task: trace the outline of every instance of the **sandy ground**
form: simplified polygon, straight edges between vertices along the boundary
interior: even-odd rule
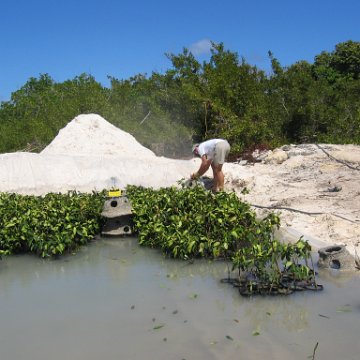
[[[297,237],[303,235],[316,247],[320,247],[337,244],[346,245],[349,252],[354,255],[360,243],[360,147],[352,145],[306,144],[295,146],[285,146],[268,154],[263,154],[263,162],[246,165],[226,164],[226,188],[237,192],[241,198],[253,205],[260,216],[271,210],[280,213],[282,230]],[[245,186],[250,192],[245,195],[240,194]]]
[[[296,239],[302,235],[316,248],[336,244],[345,244],[351,254],[360,253],[360,146],[349,145],[311,144],[288,145],[267,153],[253,155],[260,162],[252,163],[226,163],[224,167],[226,191],[234,191],[244,200],[253,205],[257,213],[262,216],[271,210],[281,213],[281,233]],[[147,186],[155,188],[176,185],[179,180],[187,177],[199,167],[199,159],[177,160],[157,156],[137,142],[131,135],[115,127],[97,114],[79,115],[62,129],[50,145],[40,154],[20,152],[16,153],[0,154],[0,191],[39,195],[51,192],[65,192],[69,190],[87,191],[108,189],[114,186],[123,188],[128,184]],[[249,191],[245,196],[241,193],[245,187]],[[210,170],[206,175],[212,175]]]

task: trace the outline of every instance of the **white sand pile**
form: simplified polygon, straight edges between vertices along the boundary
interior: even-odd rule
[[[72,190],[87,192],[98,190],[108,189],[114,186],[124,188],[129,184],[157,188],[168,186],[177,185],[177,181],[183,178],[188,178],[190,173],[196,168],[193,161],[175,160],[157,156],[150,150],[143,146],[131,135],[114,126],[98,115],[94,114],[78,116],[70,122],[40,154],[20,152],[0,155],[0,191],[5,192],[40,195],[50,192],[65,192]]]
[[[81,115],[75,118],[62,129],[60,130],[58,135],[40,154],[45,155],[88,156],[119,156],[125,158],[133,158],[140,159],[148,157],[156,157],[152,151],[138,143],[136,139],[130,134],[116,127],[97,114],[90,114],[88,115]]]

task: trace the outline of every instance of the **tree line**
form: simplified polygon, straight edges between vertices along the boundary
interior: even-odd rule
[[[184,48],[180,54],[166,54],[172,66],[163,73],[138,74],[128,79],[118,79],[109,75],[110,87],[105,87],[91,75],[85,73],[63,82],[55,82],[49,74],[42,74],[37,78],[32,77],[18,90],[11,94],[11,99],[0,103],[0,153],[23,150],[30,151],[40,151],[51,142],[61,128],[79,114],[97,113],[116,126],[134,135],[140,143],[161,155],[176,157],[190,155],[191,143],[214,137],[226,138],[232,146],[232,154],[238,154],[258,146],[270,148],[288,143],[315,142],[360,144],[360,43],[350,40],[336,45],[332,52],[323,51],[315,57],[313,63],[299,61],[292,65],[284,67],[270,51],[271,73],[251,65],[236,53],[225,48],[223,43],[212,43],[210,59],[200,63],[188,49]]]

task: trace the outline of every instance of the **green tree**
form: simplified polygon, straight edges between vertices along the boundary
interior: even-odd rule
[[[360,101],[359,92],[360,42],[348,41],[336,45],[333,52],[323,52],[316,56],[313,64],[306,61],[299,61],[287,67],[282,67],[279,61],[269,52],[273,73],[268,74],[247,62],[235,52],[226,49],[222,43],[212,43],[210,59],[200,63],[188,49],[184,48],[181,54],[166,54],[172,66],[162,74],[154,71],[149,77],[145,74],[138,74],[122,81],[110,76],[110,88],[104,87],[88,74],[83,74],[60,83],[55,82],[48,74],[42,74],[37,78],[30,78],[26,84],[12,94],[10,101],[2,102],[0,108],[0,152],[23,150],[39,151],[55,137],[60,129],[79,114],[98,113],[115,125],[132,134],[144,145],[161,155],[172,156],[190,156],[191,143],[214,137],[224,137],[231,143],[233,154],[260,144],[275,146],[290,142],[313,141],[315,136],[318,141],[359,143]]]
[[[348,79],[359,79],[360,69],[360,42],[356,42],[349,40],[351,41],[344,42],[337,44],[334,51],[330,53],[325,51],[315,57],[315,73],[319,76],[324,76],[329,82],[333,83],[343,78]]]
[[[0,152],[21,150],[22,149],[27,149],[39,151],[51,141],[56,136],[57,132],[76,116],[83,113],[91,113],[93,112],[101,114],[105,112],[108,94],[108,89],[103,88],[92,76],[84,74],[59,84],[55,82],[48,74],[43,74],[36,78],[30,78],[26,84],[17,91],[12,94],[10,101],[2,103],[0,114],[0,125],[2,130],[0,133]]]

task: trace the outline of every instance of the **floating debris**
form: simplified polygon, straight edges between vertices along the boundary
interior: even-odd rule
[[[157,330],[163,328],[165,325],[166,324],[163,324],[159,325],[155,326],[154,325],[153,330]]]

